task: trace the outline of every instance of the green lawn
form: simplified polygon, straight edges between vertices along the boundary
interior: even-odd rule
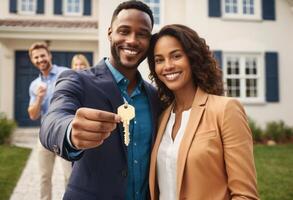
[[[0,200],[8,200],[10,196],[10,195],[14,188],[21,173],[31,151],[31,149],[15,147],[13,146],[4,145],[0,145]]]
[[[269,146],[259,145],[255,145],[254,152],[257,172],[258,182],[258,189],[260,194],[261,200],[293,200],[293,144],[288,144],[286,145]]]
[[[260,145],[256,145],[254,150],[258,181],[258,189],[260,194],[261,200],[293,200],[293,144],[287,144],[289,145],[268,146]],[[0,145],[0,200],[7,200],[13,190],[25,164],[31,150],[30,149]]]

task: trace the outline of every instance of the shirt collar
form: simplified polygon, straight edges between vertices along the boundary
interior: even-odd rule
[[[105,62],[107,66],[111,72],[115,79],[117,84],[119,85],[122,84],[127,86],[129,84],[129,80],[122,74],[109,62],[109,58],[107,58],[106,57]],[[138,71],[137,76],[138,83],[137,86],[140,90],[142,85],[143,80],[141,75]]]
[[[49,77],[52,75],[54,75],[58,73],[57,65],[53,64],[49,73],[48,76]],[[45,77],[41,74],[43,73],[40,73],[40,77],[43,79],[45,79]]]

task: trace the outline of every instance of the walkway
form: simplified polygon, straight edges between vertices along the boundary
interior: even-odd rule
[[[17,129],[12,138],[12,143],[18,146],[23,147],[32,148],[32,151],[20,178],[11,196],[10,200],[39,200],[40,198],[39,194],[40,186],[39,181],[37,160],[36,145],[38,137],[38,129]],[[64,178],[63,173],[59,159],[57,159],[55,165],[52,182],[53,184],[53,196],[52,200],[61,200],[64,192]]]

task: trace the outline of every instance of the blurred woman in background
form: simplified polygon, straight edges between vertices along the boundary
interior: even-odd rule
[[[84,55],[80,54],[75,55],[72,59],[71,66],[71,68],[74,70],[80,70],[85,69],[89,67],[90,67],[89,63],[87,59]]]

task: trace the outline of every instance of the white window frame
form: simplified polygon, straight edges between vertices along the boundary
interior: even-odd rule
[[[163,12],[164,4],[164,0],[159,0],[159,3],[152,2],[153,1],[155,0],[147,0],[151,2],[149,2],[148,2],[145,0],[144,0],[144,4],[145,3],[153,10],[153,6],[154,7],[158,7],[159,9],[159,17],[160,23],[157,24],[155,21],[154,22],[153,32],[157,32],[159,30],[163,23],[163,18],[164,14]],[[154,21],[155,20],[155,16],[154,15]],[[154,14],[154,12],[155,11],[153,11],[153,16]]]
[[[83,14],[83,9],[84,5],[83,4],[83,0],[78,0],[80,1],[79,4],[80,9],[79,12],[69,12],[68,7],[69,2],[68,1],[70,0],[63,0],[63,6],[64,4],[63,8],[63,12],[65,16],[82,16]]]
[[[237,13],[227,13],[225,7],[226,6],[225,4],[226,0],[222,0],[221,4],[222,6],[222,11],[223,15],[222,15],[224,19],[235,19],[252,20],[261,20],[261,0],[253,0],[254,2],[254,14],[249,15],[243,13],[243,5],[244,7],[243,1],[245,0],[237,0]]]
[[[264,98],[265,92],[265,82],[264,63],[262,54],[258,52],[224,52],[223,55],[223,75],[224,85],[226,92],[227,96],[228,90],[227,79],[230,78],[240,79],[240,96],[238,97],[233,97],[239,99],[241,102],[246,103],[264,103],[265,97]],[[247,78],[253,78],[257,79],[257,96],[255,97],[247,97],[246,94],[246,82],[245,82]],[[238,57],[239,59],[239,75],[229,74],[227,74],[227,61],[229,57]],[[246,58],[249,58],[250,57],[256,58],[257,66],[257,74],[255,75],[249,75],[245,74],[245,64]]]
[[[31,0],[32,2],[32,10],[23,10],[22,3],[26,3],[25,4],[26,9],[29,5],[28,2],[29,4],[29,0],[18,0],[17,3],[17,9],[19,14],[30,15],[32,15],[36,14],[37,4],[37,0]]]

